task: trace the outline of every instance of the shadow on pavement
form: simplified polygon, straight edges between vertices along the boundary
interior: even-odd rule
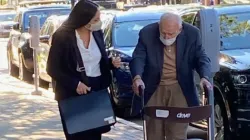
[[[20,139],[30,139],[49,140],[58,139],[56,140],[65,139],[61,136],[63,136],[62,128],[61,124],[57,110],[57,106],[55,102],[49,102],[41,96],[33,96],[21,93],[15,92],[5,92],[1,91],[0,101],[0,109],[1,107],[0,116],[0,134],[1,138],[5,138],[9,140]]]

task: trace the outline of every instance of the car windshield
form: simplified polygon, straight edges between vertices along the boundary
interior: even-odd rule
[[[140,30],[145,26],[152,23],[160,21],[158,20],[144,20],[142,21],[135,21],[127,22],[115,23],[114,28],[114,44],[117,46],[123,47],[130,46],[136,46],[136,45],[138,41],[139,36],[138,35]]]
[[[67,15],[69,14],[71,10],[69,9],[51,9],[49,10],[37,11],[33,11],[25,13],[24,18],[24,28],[27,29],[29,28],[29,18],[32,16],[38,16],[40,19],[40,26],[41,28],[47,18],[51,16],[52,15]]]
[[[238,14],[222,15],[221,14],[220,19],[221,41],[221,50],[240,49],[246,49],[246,48],[250,49],[250,43],[249,45],[250,37],[250,13],[236,13]]]
[[[13,21],[15,16],[15,14],[2,14],[4,15],[0,15],[0,22],[9,21]]]

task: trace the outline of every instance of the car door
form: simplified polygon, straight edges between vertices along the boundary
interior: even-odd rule
[[[116,28],[116,24],[118,23],[112,22],[111,23],[109,33],[107,36],[108,44],[107,44],[109,55],[112,57],[120,57],[121,59],[121,67],[118,69],[116,69],[112,70],[113,76],[112,86],[113,90],[113,96],[119,101],[120,99],[120,101],[124,99],[131,99],[133,95],[132,92],[133,94],[132,87],[131,89],[132,81],[129,66],[129,62],[131,58],[131,57],[125,54],[113,44],[114,40],[113,42],[114,33],[113,35],[114,28]],[[132,50],[129,51],[133,51],[132,48],[127,48]]]
[[[39,74],[40,78],[46,81],[50,82],[51,80],[50,75],[49,77],[46,71],[47,60],[50,47],[50,36],[53,34],[54,30],[54,25],[52,21],[48,20],[44,23],[44,24],[42,28],[41,27],[40,38],[39,46],[38,57],[38,62]]]
[[[12,48],[11,47],[12,55],[13,63],[15,63],[18,67],[19,63],[19,42],[21,34],[20,25],[21,27],[22,17],[22,13],[19,13],[15,19],[15,20],[18,24],[18,26],[16,26],[20,28],[17,28],[16,28],[12,30],[11,36],[11,40]]]

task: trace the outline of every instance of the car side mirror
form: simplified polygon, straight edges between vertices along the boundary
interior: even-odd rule
[[[49,44],[49,41],[50,35],[43,35],[41,36],[40,37],[40,42],[43,43]]]
[[[13,26],[14,31],[15,30],[19,30],[19,23],[15,24]]]

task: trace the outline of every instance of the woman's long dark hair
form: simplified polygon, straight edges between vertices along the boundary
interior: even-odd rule
[[[63,24],[62,26],[65,28],[72,29],[74,30],[79,28],[88,24],[95,15],[99,7],[98,5],[91,1],[87,0],[79,0],[79,2],[75,5],[70,14],[68,18]]]

